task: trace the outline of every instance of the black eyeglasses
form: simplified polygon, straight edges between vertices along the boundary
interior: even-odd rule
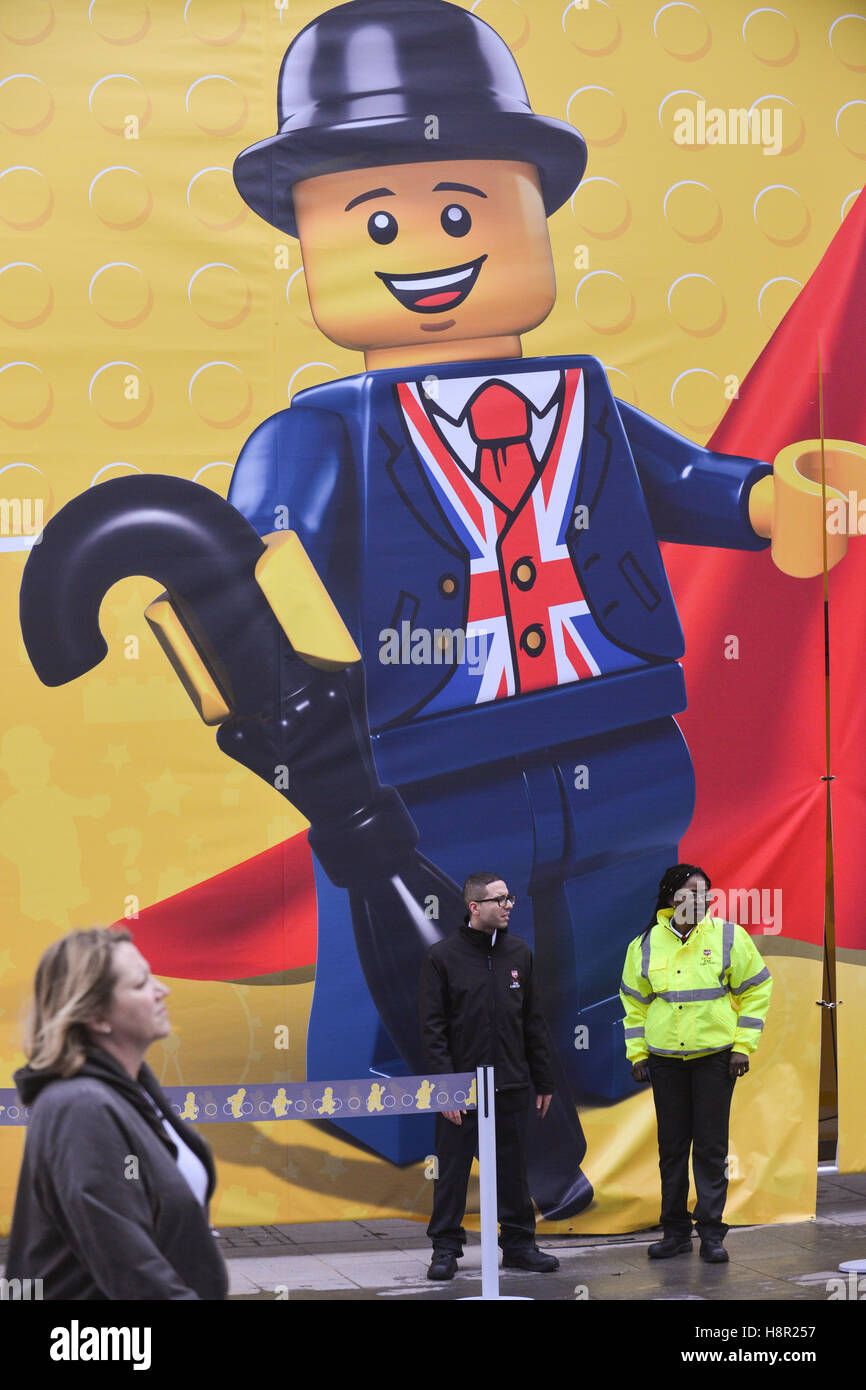
[[[490,897],[479,900],[472,900],[479,904],[486,902],[496,902],[501,908],[507,905],[513,907],[516,901],[516,894],[507,894],[496,897]]]

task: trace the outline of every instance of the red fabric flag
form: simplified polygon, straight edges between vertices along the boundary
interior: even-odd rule
[[[317,923],[316,898],[311,856],[306,831],[193,887],[143,910],[135,921],[121,920],[113,925],[132,929],[135,942],[156,974],[185,979],[234,980],[264,975],[311,965],[316,959]]]
[[[823,940],[825,773],[823,580],[790,578],[775,568],[770,555],[668,545],[663,554],[686,636],[685,668],[689,706],[679,721],[692,751],[698,779],[695,817],[681,847],[682,860],[702,864],[720,887],[782,889],[782,935],[818,944]],[[866,304],[866,192],[853,205],[818,266],[759,357],[710,442],[712,448],[769,461],[787,444],[819,437],[818,356],[820,344],[826,437],[866,444],[866,382],[862,344]],[[866,707],[862,681],[866,648],[866,544],[851,538],[846,556],[829,575],[833,827],[835,848],[837,944],[866,947],[866,927],[858,907],[866,887],[866,758]],[[725,641],[730,634],[739,638],[739,659],[725,660]]]

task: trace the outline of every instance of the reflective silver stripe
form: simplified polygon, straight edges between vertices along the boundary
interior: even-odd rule
[[[727,1050],[730,1044],[724,1047],[712,1049],[696,1049],[692,1050],[682,1049],[662,1049],[649,1046],[649,1052],[654,1055],[683,1057],[687,1057],[703,1053],[708,1054]]]
[[[738,1020],[738,1027],[763,1030],[764,1026],[764,1021],[760,1019],[751,1017],[741,1016]]]
[[[646,996],[628,986],[621,980],[620,988],[621,992],[643,1003],[647,1003],[656,998],[657,996],[653,994]]]
[[[724,997],[729,991],[727,986],[679,991],[667,991],[658,993],[655,997],[671,1002],[696,1002]]]
[[[770,977],[770,973],[766,965],[761,971],[743,982],[738,986],[731,986],[732,993],[739,994],[743,992],[749,988],[762,982]]]
[[[640,1037],[645,1037],[645,1029],[642,1027],[636,1027],[632,1028],[628,1028],[624,1029],[624,1037],[628,1039]]]
[[[724,920],[723,926],[722,949],[722,967],[718,977],[720,984],[724,984],[726,975],[730,967],[735,933],[735,923]]]
[[[643,938],[641,946],[641,974],[649,982],[649,967],[651,947],[651,929]]]

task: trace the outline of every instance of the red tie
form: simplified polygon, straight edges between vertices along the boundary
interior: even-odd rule
[[[536,473],[533,457],[529,447],[530,429],[530,415],[528,403],[520,393],[500,382],[494,382],[482,389],[469,406],[469,426],[473,439],[481,447],[476,476],[479,484],[507,510],[514,511],[535,479]]]

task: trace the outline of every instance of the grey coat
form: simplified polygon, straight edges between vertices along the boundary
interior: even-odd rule
[[[223,1260],[203,1209],[176,1165],[176,1149],[129,1073],[104,1049],[93,1048],[79,1074],[67,1079],[24,1066],[14,1077],[23,1103],[32,1107],[9,1240],[6,1278],[42,1279],[45,1300],[220,1300],[226,1297],[228,1280]],[[208,1170],[207,1202],[213,1193],[217,1177],[209,1147],[193,1128],[176,1118],[151,1069],[144,1063],[137,1078]]]

